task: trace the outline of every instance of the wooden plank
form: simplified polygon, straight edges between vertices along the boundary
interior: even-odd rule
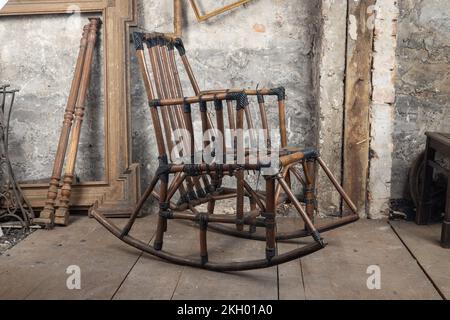
[[[306,299],[313,299],[399,299],[441,299],[438,293],[390,227],[386,221],[376,221],[364,220],[354,224],[323,234],[330,245],[325,249],[302,259],[303,272],[305,281]],[[368,276],[367,272],[368,266],[379,266],[381,273],[381,290],[369,290],[367,286]]]
[[[277,273],[276,267],[269,269],[245,272],[227,273],[219,273],[186,267],[176,266],[147,256],[143,256],[129,275],[115,297],[117,299],[184,299],[189,300],[196,299],[277,299]],[[218,262],[222,259],[259,258],[265,254],[265,246],[263,242],[244,240],[209,232],[208,239],[210,259]],[[177,221],[170,222],[166,240],[165,248],[177,254],[198,258],[199,250],[198,229],[192,225]]]
[[[183,271],[173,297],[176,300],[209,299],[220,300],[224,299],[239,300],[245,299],[256,300],[273,300],[278,299],[277,278],[277,268],[274,267],[266,269],[242,272],[226,273],[207,272],[203,270],[189,268],[185,268]],[[220,233],[208,232],[209,253],[210,261],[238,261],[250,259],[260,259],[265,257],[265,242],[246,240],[218,234]],[[196,245],[195,252],[199,251]]]
[[[440,245],[440,237],[442,228],[441,224],[436,224],[425,226],[419,226],[411,222],[406,222],[394,221],[390,223],[399,236],[409,249],[422,267],[432,280],[442,294],[448,299],[450,299],[450,250],[442,248]]]
[[[8,252],[0,258],[0,299],[110,299],[121,283],[138,259],[140,252],[123,243],[108,232],[94,220],[86,217],[74,217],[74,221],[68,228],[59,228],[52,231],[37,231]],[[68,290],[66,284],[67,279],[66,268],[72,265],[78,265],[81,270],[81,290]],[[153,218],[148,217],[140,220],[133,233],[138,237],[150,240],[154,233]],[[125,220],[115,221],[118,225],[123,224]]]
[[[114,297],[115,300],[170,300],[173,296],[175,290],[182,273],[185,267],[176,265],[145,254],[139,260],[119,289]],[[198,245],[197,229],[180,221],[168,221],[168,230],[164,238],[164,250],[170,252],[181,255],[191,254],[197,249]]]
[[[365,207],[367,196],[367,180],[369,161],[370,133],[370,125],[369,121],[371,93],[372,89],[371,82],[372,51],[373,43],[373,31],[367,24],[370,19],[368,8],[375,4],[376,0],[362,0],[358,1],[348,0],[348,9],[347,60],[345,88],[344,140],[344,163],[343,178],[344,188],[358,208],[360,214],[365,216]]]
[[[278,278],[279,300],[306,300],[301,258],[282,265],[278,265]],[[277,220],[278,224],[278,230],[285,232],[294,231],[295,229],[302,228],[303,224],[302,220],[298,218],[282,218]],[[294,243],[279,242],[277,244],[279,252],[284,252],[298,248],[301,244],[297,241]],[[309,238],[304,240],[309,241]]]
[[[110,299],[116,291],[115,299],[275,299],[389,299],[440,299],[439,295],[415,261],[386,222],[365,221],[323,234],[330,244],[326,249],[304,258],[282,266],[278,268],[279,283],[277,283],[277,268],[237,273],[217,273],[173,265],[147,255],[140,256],[140,252],[120,242],[95,222],[86,218],[79,218],[68,228],[51,231],[38,231],[0,258],[0,299]],[[415,229],[408,235],[410,244],[414,239],[417,252],[429,259],[425,265],[429,273],[435,275],[442,291],[449,290],[448,268],[449,252],[439,247],[439,225],[432,236],[428,231],[420,237]],[[264,242],[241,240],[210,232],[209,236],[210,242],[210,256],[211,260],[230,259],[239,257],[258,258],[264,254]],[[198,229],[181,222],[170,221],[164,248],[179,254],[198,256]],[[82,273],[82,290],[69,291],[66,287],[66,268],[71,265],[80,265]],[[366,283],[368,276],[366,272],[369,265],[378,265],[381,269],[381,290],[367,290]],[[138,237],[150,239],[154,232],[154,217],[148,217],[138,221],[134,234]],[[288,250],[297,244],[279,244],[280,251]],[[295,225],[287,220],[279,225],[284,230],[285,223]],[[440,250],[435,254],[429,254],[433,248]]]

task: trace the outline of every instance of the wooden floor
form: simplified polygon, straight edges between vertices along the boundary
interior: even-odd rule
[[[144,254],[124,244],[109,233],[94,220],[84,217],[77,217],[68,228],[58,228],[52,231],[37,231],[0,258],[0,299],[185,299],[189,300],[208,299],[423,299],[440,299],[450,296],[450,251],[441,249],[435,240],[439,238],[439,231],[430,227],[419,227],[406,223],[396,223],[392,226],[386,221],[363,221],[323,234],[330,245],[325,249],[307,257],[281,266],[257,271],[230,273],[216,273],[173,265]],[[241,256],[260,258],[264,255],[264,243],[227,237],[209,232],[210,260],[231,259]],[[164,248],[189,255],[196,254],[198,245],[196,228],[171,220]],[[154,235],[154,217],[147,217],[140,220],[132,233],[137,237],[150,242]],[[66,269],[73,264],[81,268],[81,290],[68,290]],[[368,266],[379,265],[381,272],[381,290],[371,290],[367,288]],[[298,222],[294,219],[284,219],[281,228],[290,228]],[[290,250],[300,244],[279,244],[279,251]],[[238,256],[230,255],[232,251],[238,252]]]

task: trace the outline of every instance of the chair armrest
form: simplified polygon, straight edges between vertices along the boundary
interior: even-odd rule
[[[173,106],[199,103],[203,102],[220,101],[236,101],[237,105],[237,108],[242,109],[249,105],[247,94],[241,91],[234,91],[232,92],[204,93],[197,96],[187,97],[182,98],[164,99],[158,99],[150,100],[149,103],[150,107]]]
[[[244,93],[248,96],[277,96],[279,101],[282,101],[286,99],[286,92],[284,87],[277,87],[279,88],[263,89],[258,90],[236,89],[226,89],[210,90],[202,91],[201,90],[200,95],[216,94],[225,93]]]

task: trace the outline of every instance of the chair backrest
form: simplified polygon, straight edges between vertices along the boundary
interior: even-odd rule
[[[134,33],[134,38],[138,59],[141,69],[149,101],[165,99],[179,99],[185,97],[177,62],[177,52],[183,65],[183,70],[189,81],[196,96],[201,95],[201,92],[189,62],[181,39],[155,33]],[[176,145],[173,134],[176,129],[195,129],[195,123],[201,122],[202,135],[218,130],[223,134],[227,128],[236,130],[236,116],[233,106],[233,101],[227,99],[227,112],[228,120],[225,124],[221,101],[214,101],[214,113],[208,111],[208,102],[204,101],[200,102],[199,108],[193,108],[191,118],[194,123],[188,123],[185,115],[186,106],[178,105],[165,106],[152,111],[152,116],[155,132],[159,146],[160,155],[171,155],[172,151]],[[217,136],[210,134],[209,139],[214,140]],[[145,55],[145,45],[149,51]],[[204,147],[210,144],[205,141]],[[164,144],[159,141],[163,140]]]
[[[178,66],[176,61],[181,61],[185,78],[188,79],[196,96],[205,97],[204,100],[199,101],[199,107],[191,109],[188,103],[158,106],[160,108],[152,108],[152,118],[160,155],[172,156],[172,152],[178,143],[174,139],[174,132],[178,129],[183,129],[191,132],[191,139],[194,140],[193,129],[202,129],[194,131],[201,133],[205,149],[212,141],[221,142],[216,139],[221,136],[223,153],[227,154],[226,140],[234,142],[236,137],[232,130],[246,129],[260,129],[265,130],[265,150],[270,149],[272,144],[268,130],[270,130],[264,95],[278,96],[281,140],[281,146],[286,147],[286,132],[284,102],[285,98],[284,88],[272,89],[237,91],[231,90],[201,91],[188,60],[182,40],[168,35],[157,33],[134,33],[135,46],[149,101],[168,100],[178,101],[185,96]],[[255,131],[249,130],[246,134],[252,146],[260,145]],[[247,94],[258,98],[258,110],[252,110],[249,106],[247,99]],[[226,136],[226,129],[231,129],[231,136]],[[189,117],[185,116],[187,107],[189,108]],[[211,95],[217,98],[220,94],[221,99],[211,99]],[[252,111],[259,116],[254,118]],[[191,150],[196,151],[195,144]],[[236,101],[237,108],[233,107]],[[148,53],[144,52],[147,47]],[[197,125],[200,121],[202,125]]]

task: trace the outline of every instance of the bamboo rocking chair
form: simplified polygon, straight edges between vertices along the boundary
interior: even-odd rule
[[[320,233],[357,221],[356,208],[315,150],[306,150],[287,146],[285,92],[283,88],[255,90],[227,90],[201,91],[189,63],[182,41],[178,38],[168,35],[152,33],[135,33],[134,38],[137,56],[148,97],[159,156],[159,167],[125,227],[120,229],[94,208],[91,213],[103,226],[124,242],[140,250],[174,263],[218,271],[237,271],[269,267],[300,258],[324,248],[326,244]],[[253,159],[251,150],[244,148],[242,133],[244,129],[253,129],[256,122],[261,123],[265,133],[270,128],[265,99],[274,98],[278,100],[280,142],[278,167],[273,168],[273,164]],[[208,257],[207,234],[208,228],[223,234],[266,242],[266,251],[261,260],[224,262],[211,262]],[[320,166],[350,209],[351,214],[318,227],[314,223],[314,217],[317,211],[315,176]],[[200,254],[198,259],[192,259],[163,251],[164,234],[170,226],[168,221],[173,219],[194,221],[200,226]],[[131,236],[130,231],[147,199],[153,195],[159,202],[159,213],[155,238],[152,246]],[[276,207],[289,201],[304,221],[304,226],[293,232],[277,232]],[[289,252],[277,254],[276,241],[312,237],[311,243]],[[185,97],[176,60],[181,60],[188,79],[195,93],[194,97]],[[234,198],[236,215],[215,214],[216,202]],[[246,179],[246,172],[261,173],[265,180],[265,192],[256,191]],[[215,153],[216,149],[211,152],[214,161],[208,163],[201,155],[199,163],[197,153],[208,148],[212,142],[222,148],[223,159]],[[184,148],[178,159],[172,154],[176,143],[173,132],[183,128],[189,137],[179,139]],[[294,176],[304,187],[304,199],[300,202],[291,189],[291,180]],[[204,145],[199,147],[195,140],[195,119],[200,119]],[[248,97],[256,97],[258,104],[259,120],[253,120]],[[227,149],[225,131],[228,127],[236,133],[229,139],[234,142],[232,150]],[[235,188],[223,187],[224,179],[227,175],[234,178]],[[267,133],[264,137],[267,150],[273,149],[274,142]],[[250,212],[245,213],[245,198],[249,198]],[[201,212],[198,207],[207,204],[206,212]],[[265,229],[264,233],[258,232],[257,228]],[[242,155],[238,155],[240,149],[245,150]],[[144,49],[145,45],[148,49],[148,56]]]

